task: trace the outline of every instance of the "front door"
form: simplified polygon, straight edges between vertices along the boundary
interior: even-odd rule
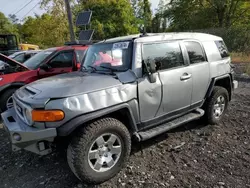
[[[159,121],[163,120],[182,113],[183,112],[189,110],[191,102],[192,90],[192,76],[190,67],[188,65],[186,58],[183,57],[183,52],[178,41],[165,42],[155,43],[148,43],[143,45],[143,59],[146,60],[150,58],[155,60],[157,69],[158,70],[156,74],[159,79],[156,83],[149,83],[156,86],[158,93],[159,91],[159,83],[161,95],[160,96],[156,95],[153,97],[159,97],[154,99],[149,100],[145,100],[141,97],[146,94],[140,93],[145,91],[141,89],[139,83],[139,99],[141,114],[141,121],[151,121],[153,116],[146,115],[144,114],[152,109],[154,111],[150,111],[154,114],[154,119],[159,119]],[[156,102],[160,103],[156,111],[155,110],[156,105],[152,106],[151,102]],[[148,83],[146,87],[150,88]]]
[[[50,60],[47,64],[49,68],[48,70],[44,70],[40,69],[39,73],[39,77],[42,78],[43,78],[56,75],[59,74],[67,73],[72,71],[73,70],[74,62],[74,51],[72,50],[68,51],[64,51],[60,52]]]

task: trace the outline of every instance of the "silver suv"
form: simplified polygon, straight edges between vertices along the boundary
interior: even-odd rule
[[[97,184],[105,181],[116,175],[128,160],[131,148],[131,138],[135,137],[137,141],[144,141],[190,121],[203,117],[210,124],[217,124],[224,114],[232,95],[234,89],[239,84],[234,80],[230,56],[222,38],[206,34],[196,33],[165,33],[163,34],[155,34],[137,35],[115,38],[103,41],[93,45],[89,48],[82,65],[81,71],[57,76],[37,81],[23,87],[13,95],[14,103],[14,108],[7,111],[2,114],[5,129],[9,134],[13,150],[24,149],[42,155],[50,154],[52,145],[57,137],[71,138],[67,147],[67,157],[70,168],[79,179],[85,182]]]

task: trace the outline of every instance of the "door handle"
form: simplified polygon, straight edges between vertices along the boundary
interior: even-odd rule
[[[184,73],[182,77],[181,75],[181,79],[180,77],[181,81],[184,81],[190,79],[192,75],[187,73]]]

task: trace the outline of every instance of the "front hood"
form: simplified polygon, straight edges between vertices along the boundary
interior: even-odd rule
[[[36,99],[61,98],[88,93],[96,91],[105,89],[106,88],[117,86],[122,84],[119,80],[114,77],[110,75],[106,75],[94,73],[77,72],[73,72],[71,73],[58,75],[53,77],[50,77],[45,79],[39,80],[30,84],[25,87],[25,89],[33,93],[34,94],[32,98]]]
[[[5,63],[10,65],[11,66],[16,66],[17,65],[26,69],[27,70],[29,70],[29,68],[20,63],[15,60],[8,57],[0,53],[0,61],[4,62]]]

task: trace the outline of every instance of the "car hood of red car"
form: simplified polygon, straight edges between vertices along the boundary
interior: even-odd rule
[[[28,70],[31,70],[29,68],[18,62],[13,59],[10,58],[0,53],[0,61],[1,61],[10,65],[11,66],[13,66],[18,65]]]

